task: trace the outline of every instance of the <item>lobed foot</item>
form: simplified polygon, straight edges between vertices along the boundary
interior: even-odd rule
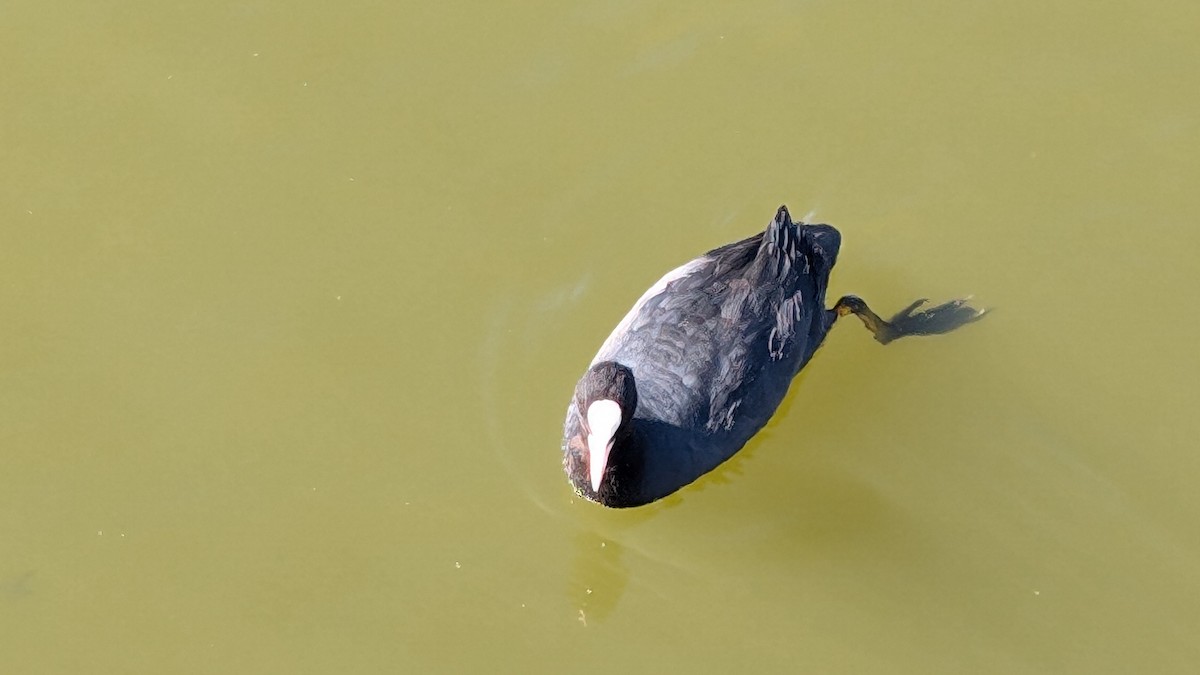
[[[953,300],[925,310],[915,311],[929,300],[919,299],[893,316],[890,321],[885,321],[871,310],[862,299],[855,296],[843,296],[834,307],[839,317],[854,313],[874,335],[875,339],[883,345],[899,338],[914,335],[928,335],[946,333],[979,319],[986,313],[967,304],[968,298]]]

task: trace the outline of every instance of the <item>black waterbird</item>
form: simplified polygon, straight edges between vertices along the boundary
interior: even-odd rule
[[[813,355],[839,316],[857,315],[883,345],[901,337],[949,332],[984,315],[960,299],[917,312],[925,300],[917,300],[886,322],[856,296],[844,296],[830,309],[825,308],[826,287],[840,248],[840,233],[829,225],[794,222],[783,205],[764,232],[710,251],[666,274],[638,300],[601,347],[577,385],[566,415],[563,445],[565,471],[579,496],[614,508],[643,505],[673,493],[730,458],[767,423],[783,399],[792,380]]]

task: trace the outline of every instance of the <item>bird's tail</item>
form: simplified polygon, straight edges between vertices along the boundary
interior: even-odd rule
[[[758,258],[775,262],[775,274],[783,275],[798,264],[800,272],[813,275],[823,288],[836,261],[840,245],[840,233],[830,225],[798,223],[793,221],[787,208],[784,204],[779,209],[764,233],[759,249]]]

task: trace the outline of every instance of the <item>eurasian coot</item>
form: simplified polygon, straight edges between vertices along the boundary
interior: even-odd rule
[[[826,287],[839,250],[840,235],[831,225],[795,223],[783,205],[764,232],[713,250],[670,272],[647,290],[609,336],[578,383],[567,413],[563,439],[564,468],[578,495],[614,508],[643,505],[671,494],[727,460],[765,425],[785,396],[791,380],[809,360],[839,316],[856,314],[882,344],[909,335],[945,333],[983,316],[960,299],[917,312],[924,300],[915,302],[886,322],[856,296],[844,296],[830,309],[825,309]]]

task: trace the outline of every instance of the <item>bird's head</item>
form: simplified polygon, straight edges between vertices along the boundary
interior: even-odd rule
[[[586,440],[589,480],[593,492],[599,492],[614,444],[627,429],[637,406],[637,396],[632,370],[611,360],[594,364],[581,379],[576,389],[576,407],[580,416],[581,428]]]

